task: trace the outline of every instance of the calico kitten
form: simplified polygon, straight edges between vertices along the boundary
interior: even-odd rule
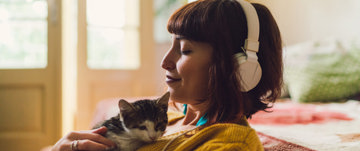
[[[168,122],[167,113],[169,96],[170,96],[169,92],[168,92],[158,99],[154,100],[144,99],[146,100],[139,100],[133,103],[129,103],[125,100],[121,99],[118,104],[120,111],[118,115],[111,118],[105,121],[101,124],[93,128],[98,128],[104,126],[108,128],[107,132],[104,136],[109,139],[115,142],[117,146],[116,150],[115,148],[110,151],[133,151],[145,144],[156,140],[156,139],[164,134]]]

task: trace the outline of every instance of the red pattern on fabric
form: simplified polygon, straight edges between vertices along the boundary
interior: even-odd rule
[[[274,125],[282,125],[303,124],[310,124],[315,123],[319,124],[334,121],[349,121],[353,119],[342,113],[325,109],[318,108],[314,105],[310,104],[300,104],[290,103],[287,103],[272,107],[271,112],[267,112],[261,111],[253,115],[251,119],[249,119],[249,123],[253,124]]]
[[[257,134],[259,137],[259,138],[263,145],[265,151],[313,151],[315,150],[305,147],[292,143],[289,142],[284,140],[273,137],[260,132],[257,132]]]

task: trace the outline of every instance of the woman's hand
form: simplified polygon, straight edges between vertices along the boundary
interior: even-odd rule
[[[115,143],[101,135],[106,133],[107,129],[106,127],[100,127],[100,128],[92,130],[84,131],[77,131],[71,132],[62,138],[52,147],[52,151],[74,151],[78,150],[85,151],[99,151],[104,150],[115,147]]]

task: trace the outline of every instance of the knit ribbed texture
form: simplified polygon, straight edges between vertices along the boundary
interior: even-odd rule
[[[214,151],[235,150],[246,151],[263,151],[263,147],[254,129],[251,128],[247,123],[246,118],[244,118],[238,122],[245,125],[234,124],[232,123],[227,123],[215,124],[204,128],[200,127],[191,131],[184,135],[177,138],[168,146],[167,151],[188,151],[192,150],[201,151],[209,150]],[[139,151],[155,151],[162,150],[167,143],[177,136],[185,132],[180,132],[178,133],[162,137],[157,141],[155,143],[149,144],[139,149]],[[173,122],[180,119],[181,115],[180,114],[170,113],[169,116],[169,122]]]

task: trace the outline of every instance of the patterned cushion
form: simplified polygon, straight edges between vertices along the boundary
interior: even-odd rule
[[[332,38],[319,41],[302,43],[286,48],[284,58],[284,73],[285,81],[288,87],[290,95],[292,99],[301,102],[321,102],[341,100],[352,96],[360,92],[360,40],[354,38],[350,40],[342,40]]]

